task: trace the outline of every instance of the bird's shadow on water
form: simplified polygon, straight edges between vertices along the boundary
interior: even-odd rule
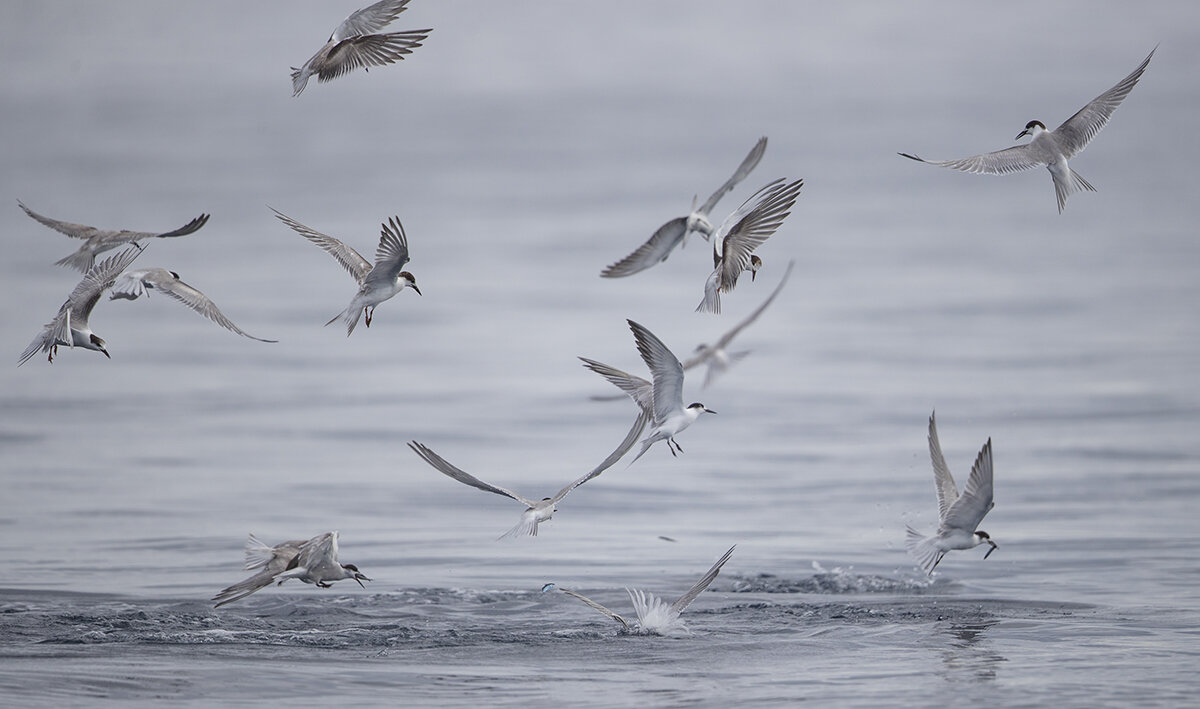
[[[996,680],[1000,663],[1007,662],[1007,658],[996,652],[985,633],[1000,620],[975,620],[967,622],[950,621],[936,624],[936,628],[940,649],[943,679],[949,682],[975,682]]]

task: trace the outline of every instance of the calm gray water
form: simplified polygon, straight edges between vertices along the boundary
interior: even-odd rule
[[[1184,1],[1139,8],[1089,3],[917,4],[637,2],[525,4],[416,0],[397,25],[436,29],[407,62],[290,94],[289,74],[357,4],[350,2],[28,2],[0,5],[1,196],[0,335],[11,364],[0,368],[0,689],[5,704],[304,702],[444,706],[779,705],[1178,706],[1195,702],[1200,624],[1200,539],[1193,520],[1200,495],[1200,329],[1194,119],[1200,100],[1200,8]],[[711,387],[686,391],[717,411],[683,434],[679,459],[657,447],[630,469],[623,462],[571,495],[536,540],[496,543],[521,508],[438,475],[405,447],[414,438],[488,481],[540,497],[590,469],[624,436],[632,404],[588,400],[611,387],[578,364],[578,354],[641,372],[625,317],[643,322],[680,355],[722,332],[765,298],[792,258],[797,269],[779,300],[738,342],[755,353]],[[108,227],[169,230],[206,211],[212,222],[193,237],[151,244],[137,266],[175,269],[266,345],[231,335],[164,299],[99,305],[91,321],[113,356],[77,350],[13,365],[79,278],[51,264],[76,246],[24,216],[16,199],[49,216]],[[596,274],[724,180],[760,134],[771,138],[763,164],[717,211],[722,216],[769,179],[803,177],[807,185],[786,224],[761,250],[766,268],[726,298],[722,317],[693,314],[712,262],[699,241],[650,272],[611,282]],[[1161,47],[1139,86],[1075,166],[1100,192],[1074,196],[1060,217],[1045,171],[991,179],[913,164],[896,151],[946,159],[1003,147],[1033,117],[1054,126],[1132,70],[1156,43]],[[944,452],[961,483],[984,440],[994,440],[996,506],[983,524],[1001,548],[951,553],[929,580],[903,552],[904,524],[932,530],[937,513],[924,429],[936,407]],[[337,264],[271,217],[267,204],[372,254],[382,219],[402,217],[423,297],[404,291],[350,338],[323,323],[347,304],[354,286]],[[342,554],[375,580],[323,589],[289,583],[214,612],[209,597],[240,578],[244,535],[279,541],[340,529]],[[735,542],[736,555],[687,613],[690,637],[634,637],[571,598],[538,592],[550,580],[628,612],[627,585],[674,598]]]

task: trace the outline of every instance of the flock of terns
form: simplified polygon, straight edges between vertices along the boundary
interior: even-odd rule
[[[537,499],[488,483],[453,465],[421,442],[409,441],[409,447],[432,468],[463,484],[512,499],[525,507],[519,521],[500,538],[534,536],[569,493],[603,473],[641,441],[631,465],[661,440],[673,456],[683,451],[676,437],[711,409],[699,402],[683,405],[684,371],[707,364],[704,387],[749,352],[728,350],[734,338],[760,316],[784,287],[794,264],[790,262],[779,284],[757,308],[713,344],[701,345],[683,362],[656,335],[638,322],[627,320],[650,380],[582,356],[583,365],[608,380],[636,404],[637,415],[625,438],[599,465],[548,497]],[[88,319],[103,294],[111,290],[109,300],[134,300],[153,291],[162,293],[236,334],[263,342],[276,342],[248,334],[228,319],[206,295],[166,268],[128,269],[144,250],[143,241],[192,235],[206,224],[210,215],[203,214],[181,227],[163,232],[109,230],[47,218],[18,202],[28,216],[55,231],[84,241],[80,248],[56,263],[84,272],[84,277],[18,360],[22,365],[40,351],[52,362],[60,346],[97,351],[110,358],[105,341],[91,330]],[[804,180],[774,179],[755,192],[717,226],[710,218],[719,201],[750,175],[765,153],[767,138],[758,140],[730,178],[689,214],[669,220],[632,253],[601,270],[602,278],[630,277],[662,262],[694,232],[713,245],[713,266],[696,311],[721,313],[721,294],[733,291],[744,271],[754,280],[763,263],[756,251],[780,228],[799,196]],[[1016,138],[1031,137],[1028,143],[959,160],[929,161],[905,152],[903,157],[970,173],[1003,174],[1046,166],[1053,180],[1060,214],[1072,192],[1095,189],[1067,164],[1096,136],[1139,80],[1154,54],[1153,50],[1131,74],[1051,131],[1039,120],[1030,121]],[[998,546],[978,525],[994,505],[991,439],[981,448],[961,494],[940,450],[935,415],[929,416],[928,441],[938,502],[939,526],[930,536],[908,527],[905,546],[921,568],[931,575],[947,552],[989,545],[985,560]],[[325,82],[359,68],[367,69],[400,61],[430,35],[431,29],[381,33],[405,8],[410,0],[383,0],[350,15],[313,57],[292,72],[293,96],[300,95],[312,75]],[[272,209],[278,220],[332,256],[355,280],[359,288],[346,308],[325,324],[343,320],[349,337],[361,318],[370,327],[376,306],[409,288],[420,294],[414,275],[403,269],[410,259],[407,235],[398,216],[383,223],[373,263],[350,246]],[[245,598],[260,589],[292,579],[322,587],[344,579],[370,581],[355,565],[339,562],[337,531],[269,546],[250,534],[245,550],[245,568],[256,573],[214,595],[217,607]],[[687,630],[678,619],[683,610],[712,583],[735,549],[731,546],[696,584],[671,604],[640,590],[628,590],[637,618],[633,622],[575,591],[548,583],[542,591],[560,590],[615,620],[627,631],[661,633]],[[121,251],[97,263],[99,254],[122,247]]]

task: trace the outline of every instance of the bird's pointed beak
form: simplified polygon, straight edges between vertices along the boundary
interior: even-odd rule
[[[704,411],[711,414],[718,414],[715,411],[707,408],[705,408]]]
[[[99,349],[106,357],[107,358],[111,359],[111,357],[107,350],[103,348]]]
[[[1022,131],[1016,136],[1015,140],[1018,140],[1025,136],[1030,135],[1030,130],[1026,129]]]
[[[371,579],[360,573],[356,573],[353,578],[360,586],[365,589],[365,586],[362,582],[363,580],[369,581],[373,580]]]
[[[757,270],[752,270],[751,272],[752,282],[754,282],[756,278]]]
[[[987,559],[990,554],[996,550],[999,546],[993,541],[989,540],[990,547],[983,558]]]
[[[418,287],[414,284],[410,287],[419,294],[417,295],[423,295]]]

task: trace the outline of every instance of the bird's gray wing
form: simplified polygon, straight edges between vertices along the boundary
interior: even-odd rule
[[[388,65],[401,60],[426,39],[430,29],[383,34],[357,35],[341,40],[329,52],[326,58],[317,68],[318,81],[326,82],[357,69]]]
[[[672,414],[682,408],[682,388],[684,375],[681,363],[660,339],[643,326],[633,320],[626,320],[634,334],[638,351],[651,372],[653,385],[654,421],[659,424]]]
[[[721,291],[728,292],[734,288],[738,277],[749,264],[752,253],[775,232],[789,214],[803,184],[802,179],[771,190],[762,196],[752,209],[731,228],[722,243],[720,286]]]
[[[70,320],[81,326],[86,326],[90,314],[103,292],[112,286],[117,278],[142,252],[142,248],[134,245],[93,266],[72,292],[64,306],[70,308]]]
[[[734,327],[725,333],[714,345],[714,349],[721,349],[727,347],[740,332],[754,322],[773,301],[781,291],[786,283],[793,269],[795,261],[790,261],[780,282],[764,302]],[[684,362],[684,368],[688,370],[688,362]]]
[[[735,171],[733,175],[716,191],[711,195],[697,211],[702,214],[708,215],[716,205],[722,197],[748,176],[751,171],[756,167],[765,152],[767,144],[766,136],[760,138]]]
[[[211,600],[216,602],[214,607],[218,607],[244,598],[263,588],[273,584],[277,571],[265,568],[241,582],[232,585],[218,592]]]
[[[959,493],[955,482],[948,467],[941,449],[936,426],[935,413],[929,418],[928,435],[928,445],[935,477],[935,485],[939,507],[939,520],[944,522],[950,509],[959,498]]]
[[[670,606],[670,611],[676,616],[683,612],[716,578],[724,564],[729,560],[737,546],[733,545],[724,554],[706,573],[700,580]]]
[[[356,11],[344,20],[333,33],[333,38],[338,40],[357,35],[362,35],[376,32],[394,21],[400,13],[404,11],[409,0],[381,0],[381,1]]]
[[[142,282],[172,298],[219,325],[241,336],[261,342],[277,342],[256,337],[242,330],[224,315],[210,298],[197,289],[177,278],[169,270],[161,269],[151,269],[141,278]]]
[[[990,437],[979,453],[965,487],[960,497],[949,509],[940,527],[961,529],[973,532],[987,513],[994,506],[993,495],[992,448]]]
[[[562,592],[583,602],[587,605],[621,624],[627,630],[629,630],[629,624],[623,617],[608,608],[581,594],[569,589],[557,587]]]
[[[84,239],[89,238],[98,231],[95,227],[51,219],[35,212],[18,200],[18,204],[27,215],[45,226],[57,231],[70,237]]]
[[[604,377],[631,397],[642,410],[653,413],[653,386],[651,382],[608,365],[583,357],[578,357],[588,368]]]
[[[393,282],[409,259],[409,252],[406,234],[398,217],[390,217],[389,222],[381,224],[381,236],[375,256],[376,260],[370,278],[381,278],[387,282]]]
[[[183,226],[177,229],[165,232],[149,235],[159,238],[177,237],[191,234],[197,231],[205,225],[210,218],[209,214],[203,213],[198,217],[193,219]]]
[[[356,250],[337,239],[319,232],[286,216],[277,210],[271,208],[277,218],[301,235],[328,253],[354,277],[357,283],[361,283],[372,268],[372,264],[360,255]]]
[[[1059,139],[1059,144],[1067,158],[1072,157],[1084,149],[1108,122],[1115,111],[1136,85],[1157,49],[1157,46],[1133,72],[1117,84],[1094,99],[1055,129],[1054,133]]]
[[[647,269],[666,259],[674,248],[683,241],[687,231],[687,217],[677,217],[667,222],[657,229],[650,239],[626,257],[606,267],[601,273],[601,277],[610,278],[626,277]]]
[[[427,447],[415,441],[411,441],[407,444],[419,456],[438,471],[460,482],[484,491],[490,492],[511,498],[524,504],[528,507],[534,507],[536,503],[513,492],[503,488],[489,484],[452,465]]]
[[[975,174],[1003,175],[1032,169],[1047,164],[1031,151],[1028,143],[997,151],[960,159],[939,161],[929,160],[907,153],[898,153],[900,155],[920,162]]]
[[[300,546],[296,557],[289,562],[284,573],[276,574],[276,578],[289,578],[297,575],[285,573],[300,568],[314,576],[327,576],[336,570],[331,567],[338,565],[338,532],[333,531],[317,535]]]
[[[552,504],[556,504],[574,489],[602,473],[618,461],[624,454],[628,452],[637,440],[651,418],[650,412],[642,409],[626,436],[614,451],[601,463],[586,474],[561,489],[552,499]]]

